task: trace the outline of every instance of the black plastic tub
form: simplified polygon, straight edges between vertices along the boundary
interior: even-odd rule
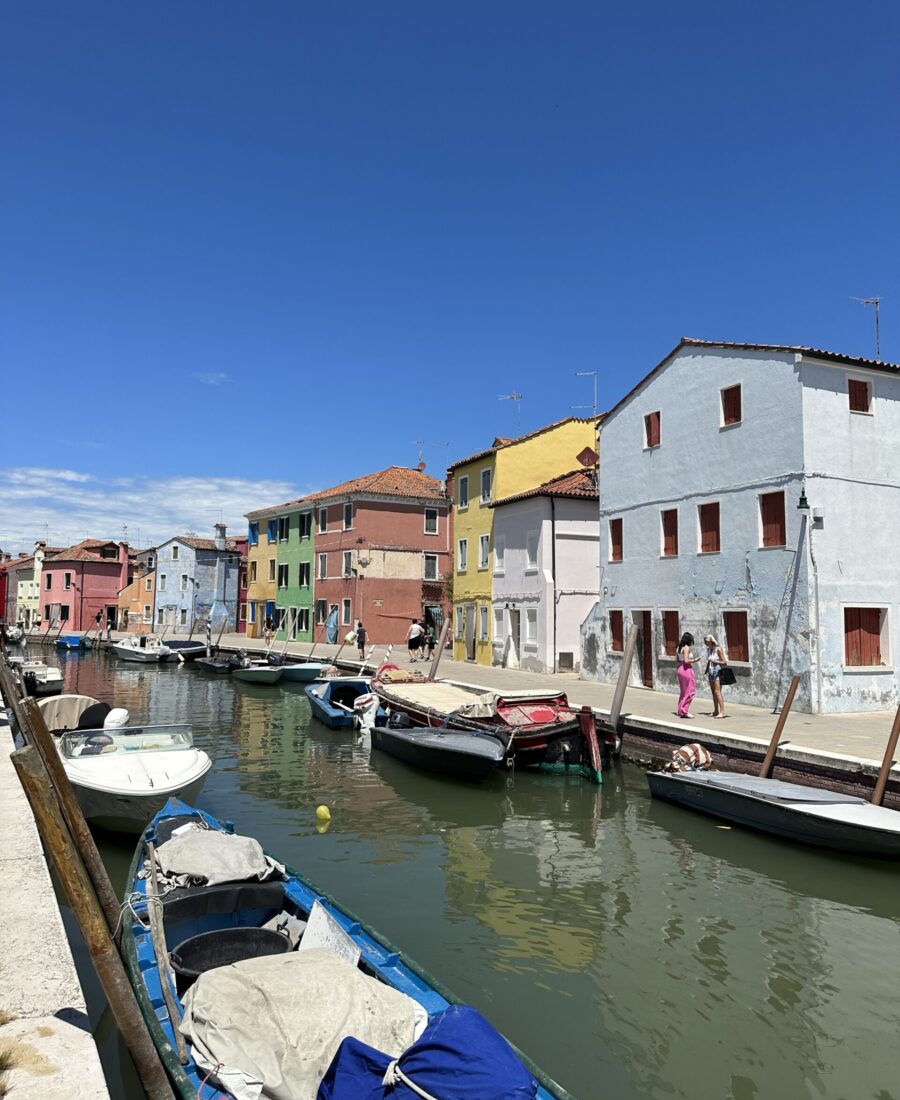
[[[202,933],[183,941],[171,952],[170,959],[175,974],[179,994],[183,993],[201,974],[213,969],[256,957],[272,955],[289,952],[292,947],[290,940],[284,935],[270,929],[250,927],[234,927]]]

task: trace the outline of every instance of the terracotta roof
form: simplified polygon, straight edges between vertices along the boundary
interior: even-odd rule
[[[529,498],[541,496],[566,497],[599,500],[595,471],[580,468],[550,480],[535,488],[492,502],[490,507],[495,507]]]
[[[895,375],[900,374],[900,364],[848,355],[801,345],[790,345],[713,341],[697,338],[683,337],[679,342],[657,365],[637,382],[605,415],[607,417],[616,411],[635,393],[670,361],[683,348],[704,348],[770,352],[784,354],[798,354],[825,361],[879,371]]]
[[[81,541],[68,548],[64,548],[52,553],[48,549],[45,553],[45,561],[117,561],[117,558],[101,557],[99,550],[104,547],[115,547],[118,555],[118,543],[113,540],[101,540],[88,538]]]
[[[214,539],[209,539],[190,536],[176,536],[172,541],[176,540],[185,544],[196,550],[205,550],[212,551],[216,549],[216,544]],[[236,548],[237,539],[232,537],[226,537],[225,542],[225,550],[232,553]]]
[[[461,466],[488,456],[499,450],[530,439],[558,427],[563,424],[571,422],[591,423],[596,422],[594,418],[586,418],[566,417],[515,438],[497,437],[491,447],[455,462],[448,467],[448,472],[452,471]],[[596,419],[600,419],[599,415]]]
[[[395,466],[388,468],[282,504],[256,510],[245,514],[251,520],[273,516],[278,513],[294,509],[302,504],[309,504],[344,496],[388,496],[402,498],[431,499],[440,500],[446,498],[443,482],[427,475],[419,469]]]

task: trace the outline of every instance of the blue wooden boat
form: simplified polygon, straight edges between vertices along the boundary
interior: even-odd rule
[[[353,728],[358,722],[353,710],[353,704],[358,698],[371,692],[371,681],[366,678],[333,678],[306,686],[305,691],[316,719],[331,729]],[[375,724],[383,724],[386,719],[385,713],[380,707]]]
[[[70,650],[73,649],[80,649],[82,645],[82,636],[73,634],[71,635],[63,635],[56,639],[55,644],[57,648]]]
[[[285,913],[306,921],[317,901],[360,952],[358,970],[417,1001],[431,1020],[459,1002],[432,977],[381,936],[320,891],[318,887],[292,869],[286,867],[284,881],[240,882],[176,889],[163,896],[162,909],[165,947],[177,968],[186,953],[186,943],[218,936],[232,944],[240,939],[247,959],[266,954],[263,925]],[[161,969],[149,927],[147,880],[139,875],[148,856],[148,842],[161,849],[177,829],[193,821],[208,829],[231,834],[234,830],[204,812],[173,799],[153,818],[137,847],[126,884],[122,944],[129,975],[139,1006],[178,1096],[184,1100],[228,1100],[232,1095],[194,1061],[193,1047],[188,1043],[184,1065],[175,1054],[175,1031],[185,1012],[172,978]],[[535,1067],[524,1055],[512,1048],[536,1082],[536,1100],[573,1100],[570,1094]],[[176,1020],[169,1015],[162,983],[167,983]],[[213,969],[205,964],[200,971]]]

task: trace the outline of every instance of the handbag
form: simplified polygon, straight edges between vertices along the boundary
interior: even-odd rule
[[[721,667],[719,674],[719,682],[724,686],[733,686],[736,682],[736,676],[732,669],[729,666],[725,665]]]

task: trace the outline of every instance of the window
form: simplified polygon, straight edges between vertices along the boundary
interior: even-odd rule
[[[267,542],[271,544],[277,541],[278,533],[278,521],[275,519],[271,519],[267,521]]]
[[[276,559],[270,558],[268,561],[268,579],[271,583],[276,580]]]
[[[309,630],[309,622],[310,612],[308,608],[302,608],[298,610],[297,617],[295,621],[295,636],[299,633],[307,633]]]
[[[301,562],[299,565],[299,587],[310,587],[310,578],[311,566],[310,562]]]
[[[457,638],[462,638],[464,633],[464,612],[462,606],[456,606],[456,634]]]
[[[534,531],[529,531],[526,537],[526,569],[531,570],[536,570],[538,566],[538,555],[539,539],[538,532]]]
[[[164,613],[163,609],[157,609],[157,625],[162,626],[164,623]]]
[[[45,573],[45,590],[51,590],[52,584],[52,573]]]
[[[467,539],[463,538],[458,541],[458,547],[457,568],[459,572],[465,572],[467,569]]]
[[[678,543],[678,509],[668,509],[661,512],[662,543],[662,557],[677,557],[679,548]]]
[[[487,605],[480,605],[479,610],[480,641],[486,641],[489,637],[489,622],[488,609]]]
[[[721,548],[720,529],[720,509],[718,501],[698,506],[698,515],[700,531],[700,553],[719,553]]]
[[[326,600],[320,599],[316,601],[315,607],[316,613],[316,625],[324,625],[327,618],[327,605]]]
[[[188,616],[187,609],[180,609],[180,625],[187,625],[188,620]]]
[[[352,607],[351,600],[346,598],[342,600],[342,625],[351,625],[352,621],[351,611]]]
[[[609,520],[609,560],[612,562],[623,560],[623,518],[617,518]]]
[[[342,558],[342,575],[345,579],[351,576],[352,566],[352,551],[344,551]]]
[[[742,419],[742,397],[740,384],[720,390],[721,406],[721,426],[728,426],[740,423]]]
[[[145,580],[145,591],[150,592],[152,589],[152,580],[149,576]]]
[[[487,569],[489,564],[490,534],[483,534],[479,536],[479,559],[478,568],[481,570]]]
[[[167,585],[167,574],[160,574],[158,581],[158,590],[162,592],[166,591]]]
[[[64,572],[64,589],[68,591],[71,589],[72,583],[72,576],[71,572]]]
[[[505,539],[502,537],[495,537],[494,544],[494,563],[493,572],[496,574],[503,574],[505,565]]]
[[[725,638],[725,648],[730,662],[749,662],[748,617],[746,611],[724,611],[723,615]]]
[[[849,667],[876,667],[888,665],[888,650],[887,609],[874,607],[844,607],[845,665]]]
[[[437,509],[432,509],[426,508],[424,513],[425,517],[424,534],[438,534],[438,513]]]
[[[438,580],[438,556],[435,554],[424,554],[424,580]]]
[[[66,622],[69,618],[69,614],[70,610],[69,605],[60,605],[60,622]]]
[[[648,414],[644,417],[645,435],[645,444],[646,448],[652,448],[660,446],[660,412],[656,411]]]
[[[289,583],[289,566],[286,564],[282,564],[278,566],[278,571],[277,586],[281,589],[287,588]]]
[[[299,536],[301,539],[311,537],[312,523],[312,512],[305,512],[300,514],[299,519]]]
[[[343,527],[345,531],[353,528],[353,507],[352,503],[345,503],[343,507]]]
[[[663,610],[662,615],[663,637],[663,652],[666,657],[677,657],[678,643],[680,639],[679,614],[677,610]]]
[[[250,583],[256,583],[258,578],[258,564],[256,560],[253,560],[250,564]]]
[[[143,605],[143,614],[142,618],[144,623],[150,623],[152,619],[152,610],[150,605]]]
[[[318,579],[327,579],[327,554],[322,553],[318,555]]]
[[[786,534],[785,495],[783,491],[760,494],[759,499],[761,530],[761,547],[782,547],[786,545],[787,539]]]
[[[181,591],[186,591],[188,587],[188,574],[181,574],[181,581],[180,585]]]
[[[610,651],[620,653],[624,651],[624,619],[622,610],[609,610],[609,617],[610,639]]]
[[[849,408],[851,412],[862,413],[871,413],[871,384],[865,380],[848,378],[848,390]]]
[[[171,560],[175,561],[179,560],[179,545],[176,543],[172,545],[171,552]]]
[[[239,613],[241,622],[246,622],[247,618],[247,602],[241,603]]]
[[[277,534],[279,542],[288,540],[289,536],[289,516],[279,517],[277,521],[278,529]]]
[[[251,546],[259,544],[259,522],[254,523],[250,523],[249,528],[249,536],[248,541]]]
[[[498,644],[503,637],[503,608],[494,608],[494,641],[495,645]]]
[[[257,609],[256,602],[251,601],[248,605],[249,609],[249,621],[251,625],[256,623],[257,615]]]
[[[528,608],[526,611],[526,621],[525,619],[526,631],[525,642],[526,646],[536,647],[537,643],[537,608]]]
[[[481,503],[490,503],[492,490],[492,471],[490,467],[481,471]]]
[[[327,530],[327,508],[319,508],[318,517],[319,522],[318,527],[320,533],[325,533]]]
[[[50,605],[44,605],[44,620],[49,622],[51,615],[51,610]]]
[[[468,476],[464,475],[459,478],[458,485],[457,505],[459,509],[466,509],[469,503],[468,496]]]

